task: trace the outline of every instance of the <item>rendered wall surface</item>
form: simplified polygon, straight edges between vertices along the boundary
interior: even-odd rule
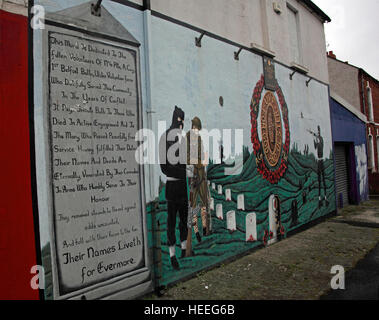
[[[288,149],[288,158],[282,157],[283,164],[267,170],[257,158],[261,150],[258,144],[262,139],[262,101],[267,92],[261,85],[263,70],[262,57],[251,53],[241,53],[239,62],[233,59],[234,47],[211,38],[203,38],[201,48],[195,47],[194,40],[198,33],[152,16],[151,27],[152,83],[153,131],[158,132],[158,121],[166,121],[166,128],[170,127],[172,114],[175,104],[185,111],[185,132],[190,129],[192,118],[196,116],[201,119],[203,127],[209,131],[213,129],[243,129],[243,151],[233,153],[225,164],[211,163],[207,168],[211,195],[214,200],[214,209],[211,213],[213,233],[199,243],[193,233],[192,241],[195,256],[179,260],[180,270],[176,271],[171,267],[167,243],[167,211],[165,195],[165,178],[158,166],[154,173],[155,197],[159,204],[158,210],[154,212],[152,203],[149,210],[155,218],[154,230],[161,243],[161,263],[156,268],[161,271],[161,285],[171,283],[206,267],[265,243],[269,239],[269,198],[274,194],[279,196],[281,207],[281,220],[285,233],[335,210],[334,177],[328,87],[315,81],[305,86],[306,77],[297,74],[290,82],[289,77],[291,70],[277,64],[275,66],[278,87],[274,95],[280,110],[282,141],[283,150]],[[257,239],[246,240],[246,217],[251,212],[256,212]],[[237,175],[225,175],[225,168],[242,157],[243,161],[242,172]],[[321,160],[315,148],[315,138],[308,130],[316,133],[319,125],[324,144]],[[236,219],[236,232],[228,231],[227,214],[234,210]],[[319,191],[323,201],[325,192],[324,185],[319,189],[319,177],[322,172],[325,178],[327,200],[319,207]],[[245,209],[237,209],[237,196],[244,194]],[[179,230],[177,230],[176,256],[180,256]],[[226,201],[225,189],[230,189],[232,201]],[[224,105],[220,107],[219,96],[223,97]],[[218,146],[221,141],[213,141]]]
[[[358,69],[341,61],[328,57],[327,59],[329,74],[330,84],[331,90],[335,92],[342,97],[354,107],[359,111],[361,111],[360,100],[359,84],[358,77]]]
[[[0,127],[2,144],[1,161],[2,165],[1,176],[1,194],[2,200],[0,206],[0,273],[2,277],[0,288],[0,299],[38,299],[39,293],[31,288],[30,282],[33,275],[29,272],[36,263],[36,257],[32,201],[30,155],[28,97],[28,47],[27,18],[0,10]]]
[[[287,1],[283,0],[275,1],[281,6],[282,14],[275,13],[273,9],[273,0],[258,1],[240,0],[229,1],[225,0],[210,0],[206,1],[200,0],[153,0],[151,4],[151,9],[208,31],[232,41],[250,47],[252,42],[275,52],[277,60],[289,65],[294,61],[290,54],[289,46],[287,2],[298,11],[300,35],[300,41],[302,56],[302,64],[310,70],[308,74],[328,84],[328,73],[325,54],[326,50],[323,24],[319,18],[310,12],[307,8],[297,1],[291,0]]]
[[[26,17],[28,16],[28,11],[27,9],[28,5],[28,1],[20,0],[1,0],[0,3],[0,9],[5,11],[19,15],[22,15]]]

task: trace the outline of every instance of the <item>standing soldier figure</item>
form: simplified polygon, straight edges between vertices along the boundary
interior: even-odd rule
[[[176,225],[177,215],[179,212],[179,229],[182,253],[181,257],[184,258],[186,252],[188,211],[188,200],[186,176],[186,166],[185,149],[181,153],[181,149],[185,148],[185,142],[182,132],[184,125],[185,112],[176,106],[172,118],[172,123],[169,129],[161,137],[159,145],[159,154],[161,170],[167,178],[165,193],[167,204],[167,237],[170,259],[172,267],[176,270],[181,269],[176,257]],[[170,153],[170,150],[175,150],[174,154]]]
[[[192,121],[192,129],[186,134],[187,152],[187,163],[192,172],[192,177],[189,176],[190,195],[188,219],[189,219],[188,225],[189,231],[187,239],[187,246],[186,257],[192,255],[191,241],[192,237],[191,231],[193,225],[198,242],[201,242],[201,238],[198,227],[198,213],[201,209],[201,218],[203,229],[203,236],[207,235],[207,227],[208,229],[207,221],[209,193],[205,168],[207,155],[204,152],[202,141],[199,132],[202,128],[200,118],[196,117]]]
[[[327,192],[325,180],[325,171],[323,159],[323,154],[324,142],[322,137],[321,134],[320,126],[318,126],[318,132],[317,134],[311,131],[309,131],[310,133],[314,135],[315,139],[314,142],[314,146],[317,151],[318,160],[317,162],[318,166],[317,171],[318,175],[319,195],[319,208],[323,207],[322,206],[323,201],[321,197],[321,183],[323,183],[324,187],[324,195],[325,205],[328,207],[329,203],[327,199]]]

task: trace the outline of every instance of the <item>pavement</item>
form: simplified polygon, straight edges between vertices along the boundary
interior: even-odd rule
[[[358,206],[350,206],[339,211],[337,216],[332,217],[304,231],[295,234],[266,248],[257,250],[232,262],[219,265],[213,269],[201,272],[188,281],[181,282],[164,290],[162,295],[151,294],[142,299],[147,300],[311,300],[378,299],[379,279],[379,200],[375,199],[364,203]],[[334,276],[331,272],[331,268],[336,265],[342,266],[345,271],[345,290],[331,290],[331,281]]]
[[[323,300],[379,300],[379,243],[365,258],[358,262],[354,269],[353,269],[346,274],[345,282],[345,290],[331,290],[320,298]]]

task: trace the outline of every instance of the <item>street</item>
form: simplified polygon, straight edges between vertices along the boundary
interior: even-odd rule
[[[264,249],[259,249],[232,262],[223,264],[213,269],[199,273],[193,278],[185,282],[180,282],[166,290],[162,296],[152,295],[144,297],[144,299],[183,300],[187,299],[210,300],[271,300],[286,300],[351,299],[378,299],[379,271],[379,226],[373,222],[379,216],[379,200],[367,202],[359,206],[350,206],[340,211],[338,216],[330,218],[306,230]],[[345,270],[345,290],[331,290],[330,282],[333,276],[330,269],[335,265],[343,266]]]

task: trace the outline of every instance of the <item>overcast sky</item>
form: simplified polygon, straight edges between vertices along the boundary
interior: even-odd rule
[[[332,22],[325,24],[325,30],[327,47],[327,51],[333,51],[339,60],[347,61],[351,64],[362,68],[372,76],[379,80],[379,61],[378,57],[379,49],[379,0],[314,0],[312,1],[331,18]]]

